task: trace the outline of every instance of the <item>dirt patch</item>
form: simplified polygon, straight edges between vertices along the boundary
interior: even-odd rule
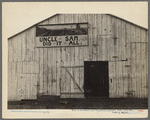
[[[94,98],[90,99],[76,98],[62,98],[54,96],[43,96],[34,101],[9,101],[8,104],[8,109],[148,109],[148,99],[129,98]]]

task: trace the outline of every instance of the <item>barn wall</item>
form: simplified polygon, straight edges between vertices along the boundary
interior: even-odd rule
[[[79,47],[68,47],[46,48],[35,48],[35,36],[36,28],[35,26],[8,40],[8,51],[9,49],[8,57],[9,55],[8,62],[8,93],[9,95],[8,100],[35,99],[41,95],[60,95],[61,92],[61,98],[84,98],[84,61],[109,61],[109,98],[131,97],[148,98],[148,44],[147,31],[134,25],[117,18],[110,15],[100,14],[61,14],[55,16],[40,23],[41,24],[60,24],[69,23],[88,22],[88,32],[89,46]]]

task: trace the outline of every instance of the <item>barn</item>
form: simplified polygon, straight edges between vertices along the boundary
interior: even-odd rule
[[[112,98],[148,98],[148,30],[133,23],[110,14],[56,14],[32,26],[9,38],[8,39],[8,101],[34,100],[43,95],[61,96],[59,98],[99,98],[103,97]]]

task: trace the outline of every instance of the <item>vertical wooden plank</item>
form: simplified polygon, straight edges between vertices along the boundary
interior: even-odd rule
[[[144,93],[144,98],[148,98],[148,43],[146,42],[147,40],[147,31],[145,30],[143,30],[143,41],[146,43],[143,43],[143,49],[142,47],[143,51],[142,49],[143,57],[142,55],[143,67],[143,77],[142,75],[143,80],[141,81],[143,81]]]
[[[128,69],[129,68],[125,66],[128,64],[128,61],[125,61],[124,64],[123,68],[125,72],[124,75],[124,96],[125,98],[129,97],[129,94],[126,93],[129,92],[129,85],[128,87],[129,83],[128,85],[129,80]],[[127,28],[127,23],[123,24],[125,25],[124,28],[125,44],[125,55],[128,60],[128,56],[127,51],[128,53],[127,49],[127,45],[129,40],[128,41]]]
[[[12,52],[12,62],[14,62],[14,38],[11,39]]]
[[[33,47],[34,45],[33,53],[34,51],[34,56],[33,60],[36,61],[40,62],[39,61],[39,48],[36,48],[36,27],[33,27],[33,45],[34,43]]]
[[[113,17],[111,17],[111,27],[110,32],[111,36],[110,41],[111,48],[110,55],[111,53],[110,58],[111,61],[118,59],[119,58],[113,58],[113,56],[118,56],[117,50],[118,42],[118,38],[117,40],[118,34],[118,28],[117,19]]]
[[[89,50],[88,52],[89,46],[84,46],[84,61],[88,61],[89,59]],[[83,14],[82,17],[83,15],[82,20],[84,22],[88,22],[88,14]],[[74,17],[73,15],[73,22],[75,22]],[[89,39],[87,37],[88,41],[89,43]],[[89,30],[88,33],[89,35]]]
[[[145,30],[146,38],[145,37],[146,41],[146,98],[148,98],[148,32],[149,31]]]
[[[13,96],[15,101],[19,100],[18,99],[17,97],[18,95],[18,91],[17,93],[18,89],[17,85],[18,87],[18,83],[17,70],[17,62],[14,62],[14,67],[13,65],[14,71],[14,79],[13,84],[12,84],[15,91],[14,92]]]
[[[135,54],[136,56],[135,51],[136,48],[135,43],[133,43],[131,44],[132,56],[131,60],[132,62],[132,67],[131,65],[132,69],[132,77],[133,89],[132,88],[133,92],[134,90],[133,97],[136,97],[135,92],[136,94],[136,69],[135,62],[136,64],[135,59]]]
[[[62,71],[61,76],[62,77],[61,80],[61,93],[65,93],[66,91],[66,72],[65,68],[61,68]],[[66,62],[65,50],[67,49],[63,48],[62,49],[62,66],[64,66]],[[62,94],[61,97],[64,98],[66,97],[65,94]],[[64,16],[64,15],[63,14],[63,16]]]
[[[49,95],[53,94],[51,93],[52,91],[51,86],[52,88],[52,73],[51,75],[52,71],[53,59],[52,55],[53,57],[53,53],[52,48],[49,48],[48,51],[48,95]]]
[[[52,90],[52,94],[55,95],[57,94],[57,87],[56,89],[57,85],[56,72],[56,49],[55,48],[51,48],[53,49],[53,63],[52,76],[53,76],[52,79],[52,87],[53,85]]]
[[[115,61],[115,74],[114,72],[115,76],[116,79],[114,83],[115,88],[114,86],[114,92],[116,93],[114,93],[116,97],[119,97],[119,79],[120,81],[119,77],[120,73],[119,66],[120,68],[119,64],[117,64],[119,60],[119,51],[118,53],[120,46],[119,48],[120,44],[120,37],[119,39],[120,32],[120,28],[119,30],[120,26],[120,22],[119,19],[117,19],[113,17],[112,21],[113,23],[113,34],[114,36],[113,37],[114,41],[113,39],[114,44],[113,42],[114,46],[114,55],[118,57],[116,58],[112,58],[113,61]],[[118,39],[115,39],[116,38]]]
[[[138,43],[133,43],[131,44],[135,44],[135,65],[134,63],[135,69],[135,83],[136,81],[135,90],[136,88],[135,94],[136,99],[138,96],[138,81],[137,76],[138,72],[137,61],[137,56],[138,52],[137,51]],[[135,37],[136,39],[136,35],[135,33]]]
[[[31,94],[31,88],[33,87],[31,86],[31,74],[30,73],[31,73],[31,66],[32,65],[31,62],[27,62],[27,93],[28,93],[28,96],[27,99],[31,99],[32,96],[32,94]],[[31,60],[31,58],[27,60]],[[30,55],[29,57],[31,57]],[[31,54],[30,54],[31,55]]]
[[[123,21],[121,21],[121,37],[122,35],[121,40],[121,60],[125,60],[126,59],[125,56],[125,46],[126,42],[125,35],[125,22]],[[121,89],[122,93],[121,97],[125,97],[125,93],[126,87],[125,88],[126,84],[126,75],[125,62],[121,62],[122,66],[121,64],[122,67],[120,68],[122,68],[121,73]]]
[[[43,65],[43,82],[44,88],[43,86],[44,90],[44,95],[47,95],[48,91],[47,84],[47,79],[48,75],[47,70],[48,72],[47,65],[48,60],[47,62],[48,57],[46,56],[48,56],[47,51],[48,48],[44,48],[43,53],[44,51],[43,56],[44,57],[43,60],[44,58]],[[55,57],[55,59],[56,59],[56,58]]]
[[[39,90],[40,86],[39,88],[40,82],[40,61],[39,63],[40,59],[39,54],[40,49],[35,47],[37,46],[35,45],[36,41],[36,27],[33,27],[33,48],[34,56],[33,61],[38,63],[34,68],[36,69],[33,71],[38,71],[36,72],[37,74],[35,76],[35,83],[34,81],[35,87],[34,86],[35,90],[34,88],[35,91],[33,92],[36,92],[35,98],[33,99],[35,99],[39,96],[39,92],[40,88]]]
[[[7,85],[8,89],[8,101],[11,101],[12,93],[12,83],[11,85],[12,81],[12,62],[8,62],[8,87]]]
[[[17,52],[18,56],[18,62],[21,62],[22,60],[22,54],[21,56],[22,49],[22,45],[21,47],[22,43],[22,34],[18,35],[18,46],[17,44],[18,50],[18,54]]]
[[[119,74],[119,69],[118,65],[119,67],[118,62],[115,62],[115,68],[114,73],[115,79],[113,81],[113,97],[114,97],[118,98],[119,96],[119,76],[118,78]]]
[[[60,95],[60,85],[59,87],[60,83],[60,79],[61,65],[61,47],[57,47],[56,50],[56,60],[57,60],[56,64],[57,70],[56,68],[57,79],[56,77],[57,81],[57,95]],[[56,24],[60,24],[60,20],[61,20],[59,15],[57,15],[56,18]]]
[[[80,69],[80,78],[79,87],[80,87],[83,92],[84,90],[84,86],[83,88],[84,84],[83,86],[84,82],[84,68],[82,67],[78,69]],[[79,47],[80,51],[79,54],[80,52],[79,57],[80,61],[79,65],[82,66],[84,65],[84,47],[80,47],[80,49]],[[88,19],[84,17],[87,17],[83,14],[79,14],[79,23],[84,22],[86,21],[84,20]],[[93,33],[93,37],[94,35],[96,33]],[[80,93],[79,96],[80,97],[81,97]],[[93,29],[95,29],[94,27]],[[94,39],[95,39],[95,38],[94,37]],[[81,92],[81,91],[80,90],[80,92]]]
[[[34,46],[35,48],[34,43],[34,27],[32,27],[31,30],[30,34],[31,32],[31,39],[30,37],[31,45],[31,61],[34,61],[35,56],[34,52],[35,54],[34,50]]]
[[[42,95],[43,93],[43,48],[39,48],[40,52],[39,50],[40,54],[40,57],[39,55],[40,61],[40,74],[39,72],[40,76],[40,83],[39,90],[40,88],[39,93],[39,95]]]
[[[89,59],[91,62],[92,58],[92,41],[93,35],[92,37],[92,32],[93,24],[92,26],[93,21],[92,17],[93,19],[93,14],[88,14],[88,33],[89,47]]]
[[[13,40],[13,47],[14,53],[13,51],[14,58],[14,62],[17,62],[17,58],[18,60],[17,55],[17,36],[15,36]]]
[[[34,99],[32,100],[37,99],[37,74],[32,74],[31,76],[32,82],[31,80],[32,90],[32,95],[31,99]],[[34,80],[34,81],[33,82],[33,80]]]
[[[11,95],[12,97],[11,92],[12,86],[11,82],[12,78],[11,72],[12,74],[12,39],[9,39],[8,42],[8,75],[7,84],[7,88],[8,92],[7,90],[8,101],[12,100],[11,99]]]
[[[23,75],[26,75],[22,77],[24,78],[24,80],[23,78],[25,87],[24,90],[24,96],[25,94],[24,99],[27,99],[27,89],[28,91],[27,86],[27,74],[24,74],[28,72],[26,72],[27,70],[27,62],[23,62]]]
[[[27,33],[27,55],[28,55],[27,59],[28,57],[27,61],[30,62],[31,62],[32,58],[32,44],[31,33],[32,29],[29,29]]]
[[[146,98],[148,98],[148,42],[144,44],[146,44],[146,47],[145,47],[146,48],[146,58],[145,58],[145,61],[146,61]],[[146,32],[146,39],[148,39],[147,37],[148,37]],[[147,32],[147,31],[146,31]]]
[[[131,44],[131,75],[132,87],[132,91],[134,91],[132,95],[134,98],[135,90],[135,80],[134,75],[135,77],[134,71],[135,73],[135,68],[133,64],[135,63],[135,59],[134,61],[135,55],[135,50],[134,52],[135,46],[133,45],[132,47],[132,42],[136,41],[135,40],[135,27],[132,25],[130,25],[131,29],[130,27],[131,31],[131,35],[130,33],[131,37],[131,40],[130,38]]]
[[[70,93],[71,91],[71,78],[69,74],[68,74],[66,70],[66,93]],[[71,64],[70,57],[70,52],[71,48],[70,47],[66,47],[66,52],[65,50],[66,54],[65,52],[66,59],[66,63],[64,64],[69,65]],[[65,21],[64,19],[65,23],[69,23],[70,21],[70,14],[65,14]],[[66,98],[70,98],[70,94],[66,94]]]
[[[123,85],[124,89],[123,94],[124,98],[127,98],[128,96],[129,95],[125,93],[128,92],[128,80],[127,67],[125,67],[126,63],[124,60],[123,65]]]
[[[61,93],[65,92],[66,83],[65,82],[65,69],[63,68],[61,68],[61,81],[60,79],[61,84],[60,82],[61,86],[60,90],[61,94],[60,92],[61,96],[61,98],[65,98],[65,96],[66,95],[62,94]],[[66,62],[65,57],[65,47],[63,47],[59,50],[61,50],[61,66],[64,66],[65,62]],[[60,23],[63,24],[65,19],[64,16],[64,14],[61,14],[60,17]]]
[[[113,83],[114,81],[115,83],[115,78],[114,74],[115,70],[115,62],[109,62],[109,98],[113,98],[114,96],[114,87],[115,87]]]
[[[48,50],[47,49],[48,55],[48,62],[47,60],[48,64],[48,95],[54,95],[53,90],[53,48],[47,48]],[[54,18],[53,19],[49,19],[48,22],[48,24],[53,24]]]
[[[119,60],[123,59],[121,57],[121,51],[122,51],[121,47],[122,43],[121,45],[122,41],[122,33],[121,35],[122,31],[122,28],[121,30],[122,26],[121,21],[120,19],[117,19],[118,25],[118,40],[117,38],[118,47],[117,52],[118,50],[118,60]]]
[[[146,65],[145,55],[145,51],[146,51],[145,47],[146,47],[144,42],[145,42],[146,35],[144,30],[141,30],[141,36],[142,40],[140,41],[142,42],[141,45],[141,67],[142,71],[141,69],[142,77],[141,75],[142,79],[142,98],[145,98],[146,96],[146,90],[147,88],[146,85],[147,87],[146,82],[146,67],[145,63]]]
[[[142,88],[143,93],[143,97],[146,98],[146,71],[145,58],[145,43],[142,43],[142,48],[141,46],[142,52],[142,58],[141,56],[142,60],[142,86],[143,90]],[[143,32],[143,36],[144,38],[144,34]]]
[[[112,36],[112,17],[108,15],[106,15],[107,19],[107,32],[108,38],[107,36],[107,41],[108,47],[107,45],[108,59],[106,60],[110,61],[111,60],[111,56],[113,55],[111,55],[113,44],[114,46]]]
[[[101,15],[102,23],[102,29],[101,27],[102,31],[102,36],[101,34],[102,42],[102,47],[101,45],[102,49],[102,60],[106,60],[107,59],[106,50],[107,49],[106,46],[107,42],[106,41],[106,33],[107,35],[106,30],[106,15],[104,14]]]
[[[79,86],[80,77],[79,79],[80,75],[79,77],[80,73],[79,72],[79,68],[74,68],[74,76],[75,80]],[[75,61],[74,65],[79,65],[79,54],[80,50],[79,52],[79,47],[75,47],[75,53],[74,58],[75,56]],[[78,14],[73,14],[73,21],[74,23],[78,23],[79,19],[78,18]],[[74,92],[79,92],[78,87],[77,88],[76,84],[74,84]],[[76,96],[78,95],[74,95],[74,98],[78,97]],[[88,53],[88,55],[89,55],[89,54]]]
[[[118,83],[118,90],[117,88],[118,95],[117,96],[119,99],[122,95],[122,87],[121,89],[122,85],[121,86],[122,82],[122,77],[121,79],[122,75],[121,77],[122,70],[122,66],[121,62],[117,62],[118,72],[117,77],[118,81],[117,85]]]
[[[94,44],[97,44],[96,38],[98,37],[96,37],[97,33],[96,35],[97,31],[96,30],[97,27],[96,22],[97,24],[96,20],[97,18],[96,14],[93,14],[93,16],[92,20],[93,18],[92,23],[92,60],[95,61],[96,61],[97,57],[97,45]]]
[[[52,65],[51,72],[52,76],[51,83],[51,95],[56,95],[57,93],[57,78],[56,74],[57,76],[56,69],[56,51],[58,51],[54,48],[51,48],[52,52]],[[56,18],[54,17],[48,20],[48,24],[55,24],[56,22]],[[47,25],[47,22],[43,23],[45,24],[46,23]]]
[[[10,95],[10,99],[11,101],[15,100],[14,97],[15,99],[16,90],[15,92],[16,88],[16,85],[14,84],[15,82],[15,62],[12,62],[11,76],[11,78],[10,82],[11,88],[10,87],[11,90]]]
[[[26,79],[26,99],[30,99],[30,74],[25,75],[27,76]]]
[[[26,99],[26,74],[21,74],[20,81],[21,79],[22,87],[22,95],[21,99]],[[23,64],[22,63],[22,65],[23,65]]]
[[[48,50],[49,48],[43,48],[43,89],[44,91],[43,92],[44,92],[44,95],[47,95],[48,94]],[[43,22],[43,24],[48,24],[50,22],[47,20]],[[56,57],[52,58],[56,60]],[[55,74],[57,74],[55,73]],[[57,78],[55,77],[55,78]],[[58,89],[56,88],[56,89]],[[55,54],[56,54],[56,53]],[[54,64],[55,65],[55,64]],[[56,76],[56,75],[55,75]],[[56,86],[55,86],[56,87]]]
[[[12,39],[9,39],[8,42],[8,62],[12,62]]]
[[[122,25],[120,26],[122,26],[121,35],[122,36],[121,39],[121,59],[124,60],[126,59],[125,52],[126,54],[126,49],[125,48],[126,44],[125,33],[125,21],[121,21]]]
[[[70,65],[73,66],[75,65],[75,48],[74,47],[70,47]],[[75,92],[74,91],[74,81],[70,78],[71,85],[70,87],[71,91],[70,89],[71,93]],[[73,77],[74,79],[74,68],[70,68],[70,73]],[[71,23],[75,22],[73,20],[73,14],[70,14],[70,23]],[[70,98],[74,98],[74,94],[72,94],[70,96]]]
[[[35,70],[33,68],[33,62],[30,62],[30,73],[29,72],[30,76],[29,82],[30,84],[29,83],[30,89],[30,94],[29,99],[33,99],[34,95],[34,90],[32,89],[36,86],[33,86],[33,79],[35,82],[34,78],[34,74],[30,74]]]
[[[17,62],[17,79],[18,77],[17,81],[18,85],[17,83],[17,100],[21,100],[22,98],[22,93],[23,95],[22,90],[22,83],[21,79],[22,81],[21,76],[21,71],[22,73],[21,68],[22,68],[21,64],[22,66],[21,62]]]
[[[137,27],[136,30],[136,37],[135,38],[137,43],[138,41],[136,49],[137,55],[136,54],[137,58],[137,62],[136,60],[137,68],[137,77],[136,75],[137,79],[137,91],[138,89],[137,93],[137,97],[140,98],[141,98],[141,75],[140,71],[141,67],[140,62],[141,64],[140,59],[141,55],[140,57],[141,49],[140,44],[142,44],[138,42],[142,42],[140,40],[140,28]]]
[[[34,76],[34,74],[31,74],[31,75],[30,79],[31,77],[30,81],[30,85],[31,89],[30,94],[31,94],[30,99],[34,99],[34,87],[35,87],[33,82]],[[36,82],[35,79],[34,81]],[[32,61],[32,63],[33,63],[33,62]]]
[[[26,58],[27,45],[26,42],[27,44],[27,39],[25,38],[27,38],[26,34],[26,30],[22,35],[22,39],[23,37],[22,42],[22,52],[21,50],[22,54],[21,52],[22,56],[22,61],[23,63],[26,59]]]
[[[101,14],[97,14],[97,33],[98,45],[97,50],[98,48],[98,60],[100,61],[102,56],[101,49],[102,48],[101,45]]]
[[[141,82],[141,98],[144,98],[144,93],[143,95],[144,89],[144,88],[143,84],[144,86],[143,81],[143,43],[142,45],[143,39],[143,29],[140,29],[140,42],[141,40],[140,47],[141,51],[140,52],[140,68],[139,72],[140,70]]]
[[[140,61],[141,55],[140,57],[141,49],[140,44],[142,43],[137,43],[136,52],[137,50],[137,64],[136,62],[137,66],[137,77],[136,75],[137,79],[137,88],[138,92],[137,90],[138,93],[137,97],[140,98],[141,98],[141,71],[140,73],[141,69],[140,71],[141,67],[140,63],[141,65]]]
[[[127,61],[125,62],[126,64],[125,65],[130,67],[125,67],[125,68],[127,71],[127,91],[130,92],[131,92],[132,88],[131,73],[131,66],[130,68],[131,62],[131,51],[130,36],[131,36],[130,33],[131,32],[130,28],[130,24],[128,23],[126,23],[125,28],[125,32],[126,46],[126,55]],[[127,93],[127,97],[132,97],[132,93],[128,94]]]
[[[37,87],[38,89],[37,83],[37,79],[36,74],[38,71],[38,67],[35,60],[35,34],[36,30],[35,32],[35,27],[32,27],[31,30],[31,40],[30,38],[31,42],[31,52],[32,56],[31,63],[32,64],[31,67],[32,65],[31,71],[32,75],[31,73],[31,97],[32,95],[31,99],[36,99],[37,97]]]
[[[105,59],[107,62],[109,55],[108,50],[109,50],[108,46],[109,47],[108,43],[109,41],[108,28],[108,23],[109,25],[108,21],[109,23],[107,15],[105,15],[105,19],[104,26],[105,30],[104,28],[105,32],[105,50],[104,48],[105,52]]]

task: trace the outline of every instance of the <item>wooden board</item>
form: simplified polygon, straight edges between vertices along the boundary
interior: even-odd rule
[[[131,59],[132,63],[131,68],[132,66],[132,73],[131,78],[132,76],[132,82],[133,83],[132,86],[133,84],[132,89],[134,92],[133,93],[133,97],[136,97],[136,65],[135,67],[136,61],[135,62],[136,56],[135,58],[136,52],[135,54],[136,45],[135,44],[131,44],[131,49],[132,55]]]
[[[93,15],[92,14],[88,14],[88,32],[89,46],[89,59],[91,62],[92,58],[92,41],[93,35],[92,37],[92,32],[93,24],[92,26],[93,19]]]
[[[102,14],[101,17],[102,23],[102,27],[101,25],[102,29],[101,27],[102,31],[101,36],[102,40],[101,38],[102,42],[102,47],[101,45],[102,49],[102,60],[107,60],[106,55],[106,45],[107,47],[106,38],[106,33],[107,35],[106,30],[106,15]]]
[[[66,92],[71,92],[71,78],[66,69]],[[69,47],[64,48],[66,49],[65,54],[66,58],[65,65],[70,65],[71,64],[70,57],[71,52],[70,54],[71,50],[70,52],[71,48]],[[71,22],[70,21],[70,15],[66,14],[65,14],[64,19],[65,17],[65,23]],[[70,98],[71,96],[68,94],[66,94],[66,98]]]
[[[62,51],[62,47],[58,48],[55,49],[57,49],[56,52],[57,50],[56,56],[57,54],[56,58],[57,62],[56,61],[57,69],[56,71],[57,75],[57,79],[56,77],[57,81],[57,95],[60,95],[60,86],[61,72],[61,59]],[[56,23],[56,24],[60,24],[61,18],[60,16],[56,16],[56,21],[55,19]]]
[[[96,26],[97,30],[97,39],[98,43],[96,44],[98,44],[97,49],[98,53],[97,51],[98,57],[99,62],[101,59],[102,54],[101,49],[102,48],[101,45],[101,36],[100,38],[101,34],[101,24],[102,26],[101,21],[101,15],[98,14],[97,17],[97,28]]]
[[[39,52],[40,56],[39,55],[40,59],[40,67],[39,65],[40,69],[40,74],[39,72],[40,76],[40,80],[39,84],[40,82],[39,89],[39,96],[43,94],[44,91],[42,90],[44,90],[43,85],[43,48],[40,48],[40,52],[39,50],[40,54]]]
[[[75,61],[74,65],[77,66],[75,65],[80,65],[80,58],[79,53],[80,55],[80,51],[79,47],[75,47],[75,54],[74,58],[75,56]],[[80,79],[80,68],[74,68],[74,77],[77,84],[79,85]],[[78,16],[78,14],[74,14],[73,17],[73,22],[78,22],[79,21]],[[80,92],[76,84],[74,84],[74,92]],[[75,98],[79,97],[75,94],[74,97]],[[89,54],[88,53],[88,55],[89,55]]]
[[[114,91],[115,87],[116,87],[114,83],[115,83],[115,79],[116,80],[114,75],[115,71],[115,62],[109,62],[109,98],[113,98],[114,96]]]
[[[43,69],[43,76],[44,74],[43,78],[44,90],[44,95],[47,95],[48,93],[48,66],[47,68],[48,62],[48,51],[47,53],[48,49],[46,48],[44,48],[43,53],[44,51],[43,55],[44,59],[43,57],[43,66],[44,64]],[[55,59],[56,59],[56,58],[55,57]]]
[[[96,61],[97,59],[97,32],[96,27],[97,29],[96,24],[97,26],[97,20],[96,22],[97,18],[96,14],[93,14],[93,16],[92,20],[93,18],[92,23],[92,40],[91,38],[92,42],[92,61]]]
[[[8,90],[8,101],[11,101],[12,94],[11,89],[12,91],[12,86],[11,81],[12,83],[11,79],[12,81],[12,62],[8,62],[8,86],[7,84]]]

